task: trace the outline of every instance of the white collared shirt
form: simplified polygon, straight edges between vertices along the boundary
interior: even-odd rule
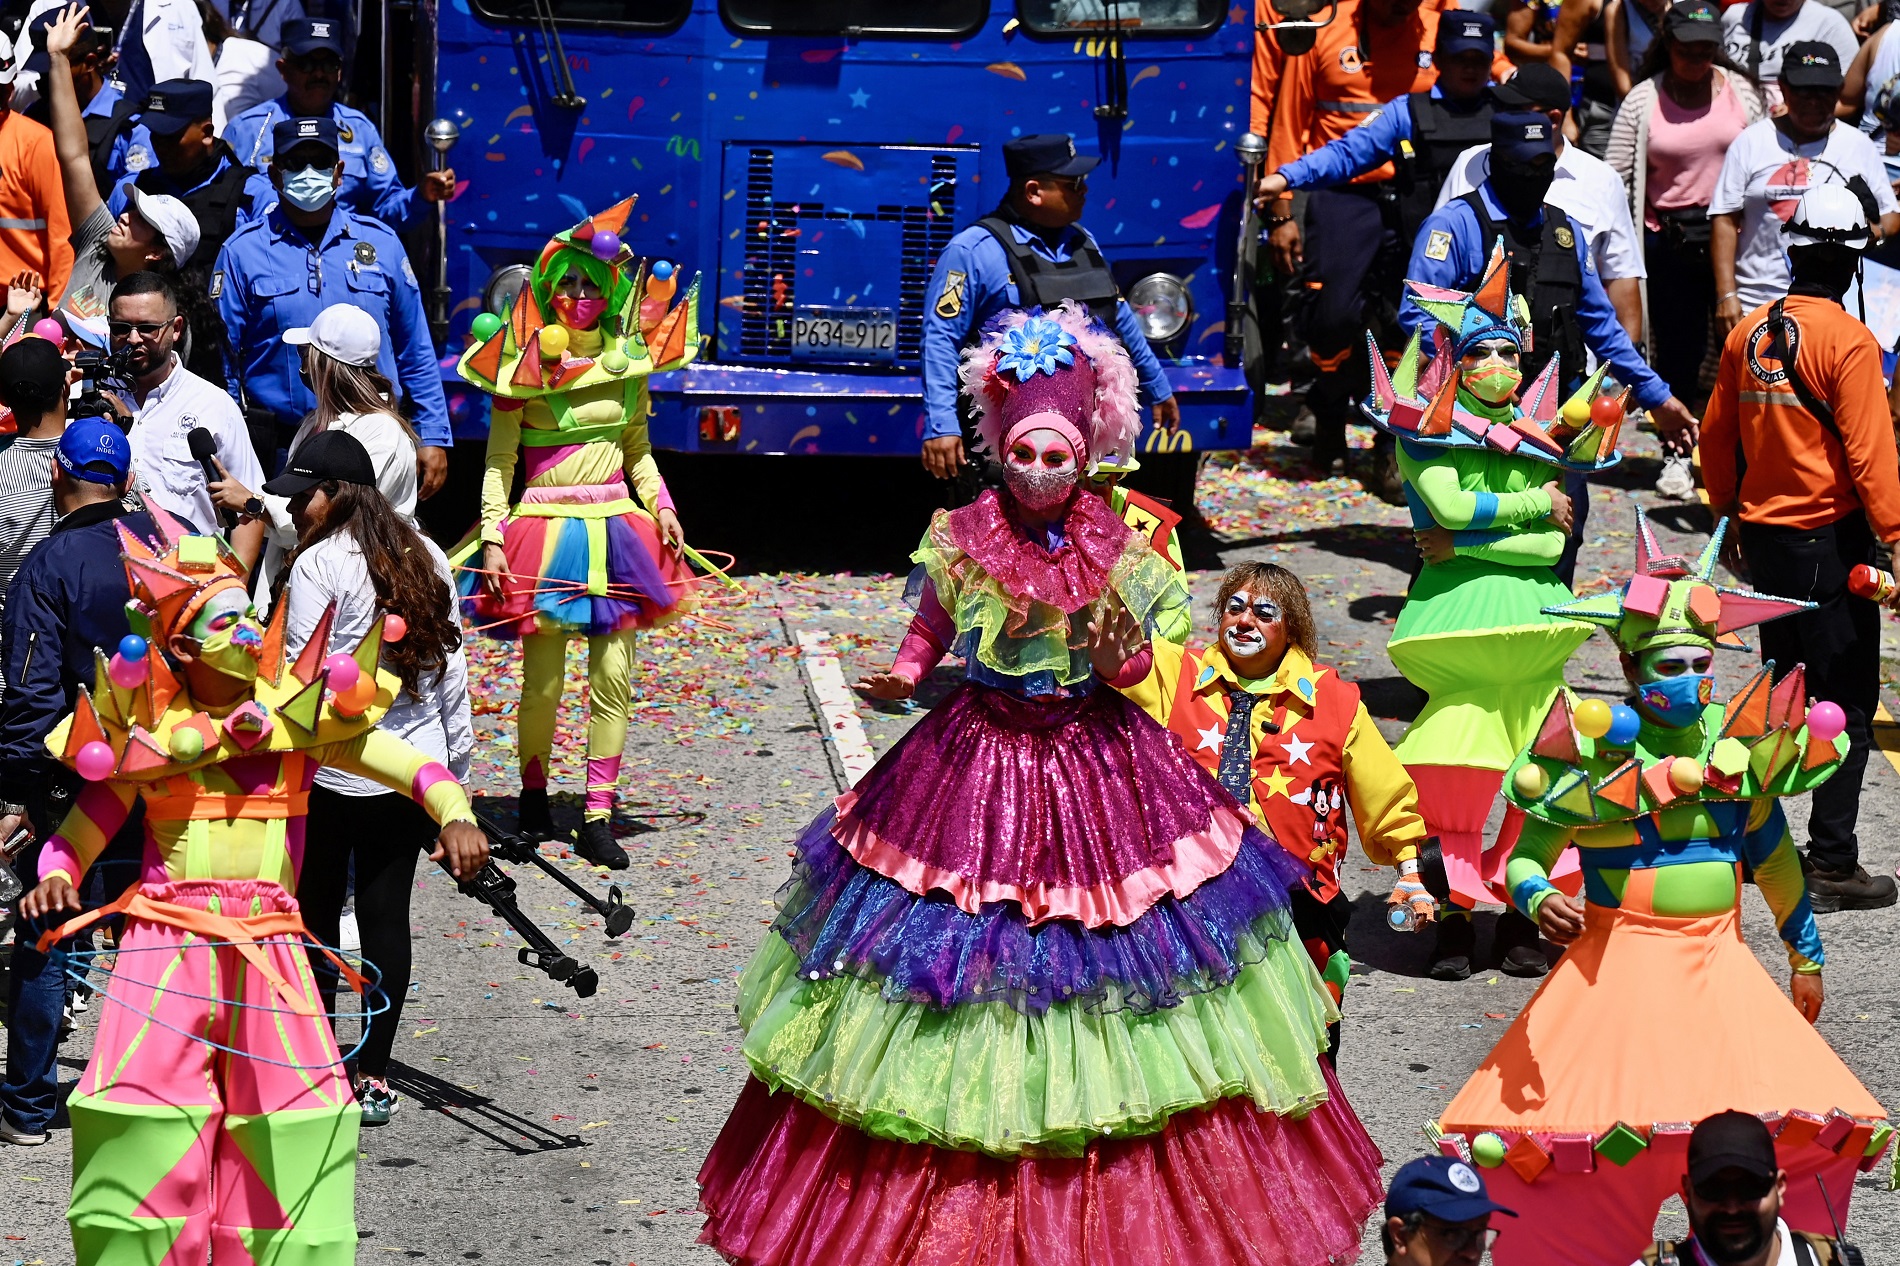
[[[1779,1236],[1778,1254],[1772,1266],[1799,1266],[1799,1261],[1793,1245],[1794,1237],[1784,1220],[1777,1218],[1776,1228]],[[1692,1260],[1685,1258],[1682,1266],[1712,1266],[1709,1260],[1697,1245]],[[1640,1260],[1631,1266],[1644,1266]]]
[[[173,353],[171,374],[137,404],[135,419],[129,433],[133,462],[133,483],[145,501],[185,520],[201,531],[221,531],[203,468],[191,455],[187,436],[193,428],[204,427],[216,439],[216,456],[230,474],[247,488],[260,489],[264,478],[241,413],[229,394],[222,388],[188,371]]]
[[[413,528],[418,489],[417,446],[410,433],[393,413],[342,413],[330,425],[329,430],[349,433],[362,443],[376,472],[376,486],[393,507]],[[262,493],[267,531],[261,586],[265,593],[273,587],[284,556],[298,544],[298,531],[289,510],[289,498]],[[315,430],[315,413],[305,418],[288,447],[292,457]]]
[[[1627,190],[1613,168],[1573,143],[1567,143],[1558,157],[1554,176],[1545,200],[1565,212],[1588,244],[1598,275],[1602,281],[1647,277],[1644,254],[1629,211]],[[1482,145],[1469,148],[1456,158],[1437,199],[1438,208],[1475,188],[1489,176],[1490,146]]]

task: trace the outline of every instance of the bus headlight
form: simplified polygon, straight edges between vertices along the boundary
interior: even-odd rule
[[[517,296],[527,286],[532,272],[528,265],[516,263],[500,267],[492,273],[482,295],[482,308],[498,316],[507,316]]]
[[[1172,341],[1186,329],[1193,319],[1193,306],[1185,282],[1172,274],[1156,272],[1141,278],[1129,289],[1127,300],[1140,321],[1146,338],[1153,344],[1163,344]]]

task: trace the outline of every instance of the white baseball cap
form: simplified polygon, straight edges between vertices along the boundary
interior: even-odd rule
[[[174,196],[148,193],[131,183],[128,187],[132,204],[138,215],[158,233],[172,254],[174,267],[184,267],[197,251],[201,238],[197,219],[182,200]]]
[[[0,86],[9,85],[14,82],[19,72],[21,59],[16,54],[12,40],[4,32],[0,30]]]
[[[294,345],[310,345],[336,360],[359,367],[372,367],[376,365],[382,345],[381,329],[373,317],[361,308],[348,304],[333,304],[322,311],[310,326],[285,330],[281,336],[283,343]]]

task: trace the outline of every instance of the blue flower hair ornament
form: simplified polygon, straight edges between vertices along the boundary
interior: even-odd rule
[[[1000,354],[995,363],[997,373],[1007,372],[1021,382],[1041,373],[1054,374],[1058,367],[1073,364],[1077,339],[1054,320],[1045,316],[1035,316],[1004,334]]]

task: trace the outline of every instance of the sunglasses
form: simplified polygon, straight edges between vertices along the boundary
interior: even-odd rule
[[[1474,1227],[1456,1226],[1428,1221],[1426,1225],[1433,1236],[1453,1255],[1463,1254],[1476,1245],[1481,1253],[1489,1250],[1495,1243],[1500,1233],[1498,1229],[1487,1227]]]
[[[1699,1199],[1711,1204],[1734,1203],[1754,1203],[1765,1199],[1775,1186],[1775,1177],[1771,1175],[1745,1174],[1731,1171],[1713,1177],[1702,1183],[1692,1184],[1692,1190]]]
[[[154,337],[171,326],[171,321],[148,323],[121,321],[109,321],[108,328],[110,335],[115,338],[128,338],[135,335],[148,338]]]
[[[332,56],[294,56],[286,59],[286,66],[300,73],[311,74],[340,74],[342,67],[341,59]]]
[[[1051,176],[1045,179],[1042,183],[1058,185],[1074,193],[1085,193],[1088,188],[1088,181],[1086,177]]]

